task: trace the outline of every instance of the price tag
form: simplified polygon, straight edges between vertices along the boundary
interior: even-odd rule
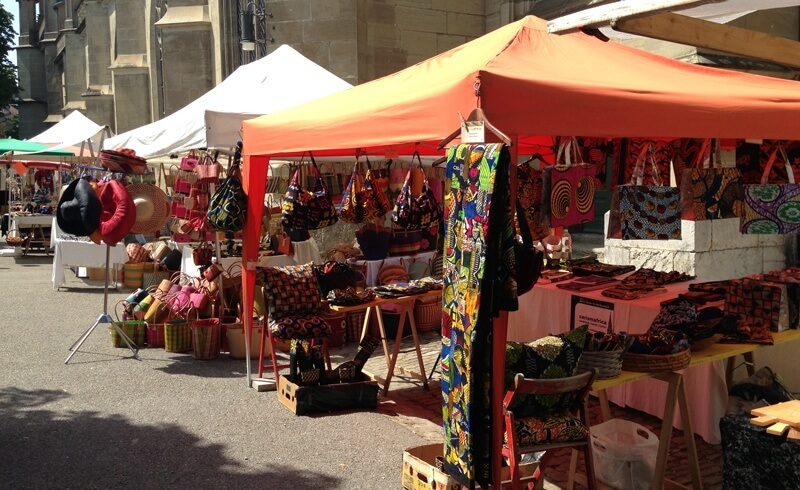
[[[485,142],[485,126],[484,121],[462,121],[461,128],[461,143],[481,143]]]

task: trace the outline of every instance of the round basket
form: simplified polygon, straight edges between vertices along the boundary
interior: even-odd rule
[[[422,333],[430,332],[440,325],[442,313],[442,302],[438,300],[431,302],[416,301],[414,308],[414,316],[417,332]]]
[[[687,349],[675,354],[664,355],[642,354],[638,354],[626,353],[623,357],[623,369],[627,371],[650,372],[674,371],[688,367],[691,359],[691,352]]]
[[[715,334],[709,337],[695,341],[691,345],[691,351],[699,351],[704,349],[720,341],[724,334]]]
[[[597,369],[596,379],[606,379],[618,376],[622,370],[624,349],[618,349],[610,351],[605,351],[591,352],[583,351],[579,359],[578,366],[578,372],[588,371],[593,368]]]

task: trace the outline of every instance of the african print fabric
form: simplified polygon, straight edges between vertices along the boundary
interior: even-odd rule
[[[490,386],[492,361],[491,354],[491,335],[493,318],[499,309],[517,309],[516,286],[509,264],[513,264],[514,223],[510,205],[509,156],[507,148],[500,144],[462,145],[448,149],[447,174],[451,184],[445,196],[445,223],[442,362],[443,421],[445,435],[445,470],[463,485],[472,488],[477,483],[485,487],[491,482],[491,411]]]

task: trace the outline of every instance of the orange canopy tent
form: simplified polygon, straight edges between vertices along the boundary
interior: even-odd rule
[[[691,65],[615,43],[580,31],[567,34],[548,34],[545,21],[530,16],[407,69],[294,108],[243,122],[244,163],[243,184],[249,200],[247,223],[244,233],[243,262],[257,259],[263,197],[270,157],[298,156],[309,149],[319,156],[346,156],[360,149],[379,155],[392,146],[401,154],[411,154],[415,148],[425,155],[442,155],[435,146],[458,126],[458,113],[466,115],[479,104],[492,124],[514,140],[515,153],[522,155],[537,152],[532,141],[543,135],[572,135],[606,137],[692,137],[796,139],[800,134],[800,85],[796,82]],[[243,311],[251,311],[255,274],[243,266]]]

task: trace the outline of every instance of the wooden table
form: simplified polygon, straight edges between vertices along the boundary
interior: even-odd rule
[[[677,372],[651,373],[623,371],[616,378],[596,380],[591,387],[596,391],[600,401],[602,419],[606,421],[612,418],[606,394],[606,389],[648,378],[652,378],[668,383],[666,401],[662,418],[662,424],[652,488],[659,489],[665,486],[672,488],[689,488],[665,478],[665,472],[671,437],[675,405],[678,404],[684,426],[685,441],[687,450],[688,462],[694,489],[701,489],[702,485],[693,430],[691,425],[690,408],[685,392],[683,382],[684,374]],[[739,355],[745,355],[770,346],[761,344],[725,344],[717,343],[700,351],[692,353],[690,367],[719,360],[729,359]],[[772,333],[775,345],[800,339],[800,330],[788,330],[778,333]],[[567,488],[573,488],[573,480],[586,485],[585,475],[575,475],[577,464],[577,452],[573,450],[570,468],[570,475]]]
[[[26,256],[30,250],[31,246],[41,247],[49,257],[49,253],[48,238],[44,231],[44,228],[50,228],[54,219],[53,215],[34,214],[32,215],[10,215],[9,231],[13,230],[30,229],[30,237],[23,248],[21,248],[21,255]]]
[[[415,321],[413,313],[414,304],[416,300],[428,301],[441,296],[442,290],[434,290],[423,294],[407,296],[396,298],[382,298],[376,297],[373,301],[352,306],[343,306],[329,305],[332,310],[340,312],[360,311],[366,309],[365,316],[360,339],[365,338],[369,325],[371,314],[375,315],[379,328],[384,354],[388,368],[386,378],[382,379],[377,376],[371,375],[372,378],[383,385],[383,395],[386,396],[394,373],[401,344],[406,320],[408,320],[412,335],[420,371],[419,373],[400,368],[402,374],[421,381],[425,389],[429,389],[428,381],[424,364]],[[399,321],[396,336],[391,354],[389,352],[388,342],[382,316],[381,306],[388,303],[397,304],[401,308]]]

